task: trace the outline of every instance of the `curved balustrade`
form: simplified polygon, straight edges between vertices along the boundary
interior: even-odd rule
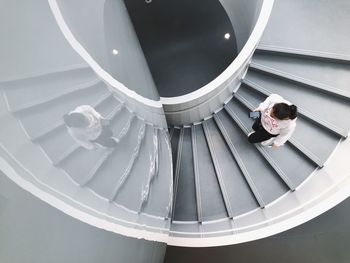
[[[145,98],[157,99],[156,89],[140,46],[124,5],[122,1],[88,1],[74,2],[62,0],[49,0],[50,5],[58,23],[65,36],[73,47],[105,81],[115,88],[116,92],[120,90],[128,95],[130,89],[137,93],[129,94],[143,102],[149,101]],[[240,53],[228,68],[213,81],[196,91],[182,96],[169,98],[160,98],[167,116],[168,125],[182,125],[200,121],[221,108],[224,102],[232,96],[232,92],[239,87],[243,75],[246,71],[252,55],[262,35],[272,9],[273,0],[255,1],[245,2],[247,1],[226,1],[222,0],[221,3],[227,12],[236,33],[236,37]],[[80,10],[81,3],[86,6],[85,10]],[[236,19],[243,15],[243,19]],[[118,54],[112,55],[113,51]]]
[[[307,29],[312,27],[310,16],[321,23],[325,20],[323,14],[314,12],[313,5],[301,0],[276,1],[269,25],[264,34],[263,45],[255,49],[269,18],[273,0],[239,3],[258,9],[247,12],[250,22],[240,34],[251,37],[237,44],[243,48],[231,66],[211,83],[196,92],[177,98],[158,98],[138,43],[130,43],[130,49],[138,50],[125,67],[106,55],[118,40],[104,36],[111,28],[106,29],[104,23],[120,20],[128,30],[125,39],[136,39],[125,14],[115,18],[111,9],[122,6],[122,1],[87,1],[82,15],[87,19],[89,14],[98,14],[99,23],[88,26],[90,33],[95,33],[102,48],[96,53],[94,42],[85,41],[96,36],[89,34],[78,15],[74,18],[74,12],[81,12],[81,1],[51,0],[22,2],[15,0],[6,2],[6,8],[0,10],[1,16],[7,18],[7,24],[0,24],[0,32],[12,31],[1,43],[0,51],[8,65],[0,64],[0,123],[5,123],[0,130],[0,168],[21,187],[66,213],[91,225],[128,236],[166,242],[173,245],[188,246],[213,246],[243,242],[271,235],[305,222],[332,207],[348,196],[350,183],[347,157],[350,150],[349,140],[345,140],[350,131],[349,102],[349,64],[345,56],[337,55],[330,39],[309,38]],[[271,93],[278,93],[299,107],[298,127],[286,145],[277,149],[270,149],[247,143],[247,138],[252,122],[246,115]],[[89,105],[97,111],[108,128],[103,136],[112,146],[93,140],[91,149],[80,143],[63,117],[81,105]],[[294,37],[289,33],[281,39],[289,43],[299,38],[294,45],[276,48],[274,44],[283,35],[279,30],[292,22],[302,21],[303,35],[298,31]],[[331,25],[327,24],[319,28],[325,36],[336,27],[346,27],[349,18],[345,15]],[[237,21],[229,1],[221,0],[233,24]],[[310,52],[305,49],[310,43],[315,46],[320,45],[329,53]],[[329,2],[320,4],[321,11],[332,16]],[[169,123],[181,125],[167,129],[163,106],[166,111]],[[299,18],[301,1],[307,7]],[[139,76],[135,79],[129,74],[132,67]],[[113,55],[118,56],[122,51],[112,49]],[[118,78],[128,84],[128,88],[119,82]],[[95,11],[92,7],[95,2],[99,7]]]
[[[220,1],[230,18],[235,32],[239,51],[238,55],[228,68],[215,79],[203,87],[191,93],[181,96],[168,98],[162,97],[161,99],[167,118],[168,123],[174,125],[185,125],[200,121],[206,118],[222,107],[225,102],[232,97],[232,94],[239,86],[243,77],[247,70],[252,56],[257,46],[266,26],[272,10],[274,0],[254,1],[228,1],[222,0]]]
[[[172,201],[172,160],[169,137],[164,113],[156,92],[151,90],[147,99],[128,89],[115,80],[110,82],[99,75],[101,68],[89,65],[93,60],[89,55],[86,61],[68,43],[57,24],[47,1],[17,1],[7,2],[0,12],[7,22],[0,25],[0,32],[12,31],[0,45],[4,60],[0,63],[3,70],[0,74],[0,121],[5,124],[0,128],[0,168],[14,181],[26,190],[66,213],[84,222],[129,236],[167,241],[170,225],[169,217]],[[128,79],[132,87],[139,87],[143,83],[152,87],[151,78],[143,67],[142,60],[138,54],[134,54],[134,59],[125,67],[119,67]],[[65,116],[82,109],[89,124],[83,128],[70,127]],[[130,67],[136,69],[139,62],[143,76],[138,79],[130,73]],[[103,12],[110,11],[108,4]],[[92,139],[89,134],[96,132]],[[91,115],[92,108],[97,112]],[[85,135],[79,137],[76,133]],[[128,45],[129,38],[124,45]],[[84,2],[86,8],[88,3]]]
[[[107,0],[91,1],[81,1],[49,0],[50,7],[60,29],[66,39],[72,47],[87,63],[106,84],[113,94],[140,117],[151,123],[161,127],[166,127],[164,114],[157,90],[128,15],[125,7],[123,1],[111,1]],[[81,6],[86,7],[81,10]]]

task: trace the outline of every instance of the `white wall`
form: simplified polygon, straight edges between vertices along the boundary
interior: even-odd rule
[[[58,3],[64,18],[74,36],[100,66],[117,80],[122,83],[128,88],[149,99],[158,100],[159,96],[142,50],[134,29],[124,4],[123,0],[59,0]],[[113,48],[119,51],[118,55],[112,55]]]
[[[263,3],[263,0],[219,0],[225,9],[232,23],[235,32],[238,52],[241,50],[248,39],[250,34],[254,27],[257,19],[260,12],[261,7]]]

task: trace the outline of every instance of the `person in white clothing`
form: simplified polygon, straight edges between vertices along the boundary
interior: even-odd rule
[[[297,114],[297,107],[277,94],[272,94],[254,110],[260,112],[260,117],[256,119],[252,127],[254,132],[250,133],[247,140],[251,143],[257,143],[261,142],[265,146],[270,146],[274,148],[281,146],[289,139],[294,131],[296,126]]]
[[[117,142],[113,137],[113,133],[109,127],[109,120],[105,119],[92,107],[88,105],[82,105],[77,107],[72,111],[62,117],[67,128],[68,132],[75,141],[80,145],[85,148],[90,150],[95,149],[102,146],[103,147],[111,148],[116,146]]]

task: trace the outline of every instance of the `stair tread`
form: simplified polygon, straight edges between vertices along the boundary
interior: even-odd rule
[[[350,78],[350,65],[342,63],[337,63],[329,61],[318,61],[313,59],[309,59],[297,57],[291,57],[279,55],[263,54],[254,54],[251,66],[256,67],[256,68],[270,73],[277,76],[308,85],[313,88],[332,93],[349,98],[350,98],[350,89],[348,85]]]
[[[191,139],[191,130],[188,128],[183,128],[181,132],[183,132],[183,138],[182,147],[177,150],[179,150],[182,148],[181,154],[177,156],[181,159],[177,161],[177,165],[176,170],[179,173],[178,176],[177,186],[175,195],[176,201],[173,208],[174,209],[173,220],[180,221],[198,221],[196,202],[195,189],[194,174],[193,159]],[[179,142],[181,144],[181,134]]]
[[[72,93],[78,92],[85,89],[90,89],[97,85],[102,87],[105,85],[96,77],[92,78],[91,76],[91,80],[80,80],[80,82],[76,81],[78,83],[68,84],[62,83],[59,87],[55,87],[55,90],[46,83],[43,86],[37,85],[31,88],[23,89],[25,88],[20,89],[13,87],[9,88],[5,90],[5,94],[9,108],[9,110],[13,112],[22,111],[32,107],[38,106],[42,104],[51,102],[61,97],[67,96]]]
[[[132,169],[137,159],[133,163],[133,154],[138,143],[138,138],[140,134],[142,125],[142,121],[138,121],[133,124],[133,127],[127,135],[126,140],[122,140],[117,146],[110,158],[105,162],[90,181],[85,185],[103,197],[111,201],[114,201],[116,194],[116,188],[121,184],[125,183],[121,181],[123,176],[129,177],[131,173],[127,174],[128,165],[132,164]],[[140,153],[136,153],[137,155]],[[117,197],[116,200],[117,203]]]
[[[260,44],[265,45],[282,46],[282,47],[331,53],[342,55],[350,55],[348,27],[350,23],[350,19],[347,13],[350,8],[350,3],[346,0],[339,0],[336,4],[331,1],[325,1],[311,0],[307,1],[301,0],[286,0],[275,2],[268,24],[261,39]],[[315,12],[315,6],[317,6],[317,12]]]
[[[138,211],[141,205],[142,199],[142,192],[147,183],[148,176],[151,165],[150,157],[153,153],[153,127],[147,126],[144,139],[141,146],[139,154],[135,162],[128,178],[124,186],[120,190],[118,194],[115,199],[117,203],[135,211]]]
[[[222,194],[224,198],[226,208],[229,218],[240,214],[245,213],[258,207],[256,200],[238,166],[227,145],[212,119],[205,121],[209,126],[212,145],[208,145],[214,163],[216,172]],[[225,198],[225,193],[227,197]]]
[[[169,138],[165,130],[158,131],[159,137],[159,170],[152,182],[151,182],[149,195],[148,199],[143,208],[142,211],[149,214],[154,214],[159,216],[168,218],[171,211],[172,202],[173,194],[173,184],[172,169],[171,146]]]
[[[346,92],[350,92],[350,88],[348,84],[350,80],[350,64],[342,63],[338,63],[330,61],[319,60],[311,59],[303,57],[293,57],[280,55],[266,54],[260,54],[258,53],[253,55],[253,62],[262,65],[284,72],[294,75],[298,77],[325,85],[338,90]]]
[[[256,50],[255,49],[255,54],[270,54],[286,56],[293,57],[297,57],[309,59],[319,61],[331,61],[337,63],[343,63],[348,64],[350,61],[350,55],[339,54],[335,53],[310,50],[306,49],[294,48],[285,47],[276,45],[266,44],[259,44]]]
[[[198,169],[198,181],[196,181],[196,188],[198,192],[200,199],[200,208],[202,216],[202,221],[214,220],[222,218],[227,217],[227,213],[225,207],[224,201],[221,192],[217,179],[214,166],[213,165],[208,147],[203,129],[201,125],[196,125],[192,127],[195,134],[196,140],[197,157]]]

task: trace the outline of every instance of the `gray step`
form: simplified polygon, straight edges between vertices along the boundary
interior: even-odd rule
[[[122,114],[127,116],[127,119],[123,123],[119,118],[117,119],[113,119],[112,123],[113,129],[114,135],[115,133],[115,138],[119,141],[123,140],[130,130],[132,126],[133,121],[135,121],[136,117],[135,115],[127,110],[123,112],[124,113]],[[121,124],[122,126],[119,125]]]
[[[34,96],[30,96],[23,98],[24,94],[20,91],[12,92],[12,95],[10,91],[5,92],[6,97],[9,111],[13,112],[17,112],[26,110],[33,107],[37,107],[43,104],[52,103],[53,101],[62,97],[68,96],[73,93],[76,93],[82,90],[91,89],[98,85],[102,86],[104,85],[101,80],[96,78],[92,80],[87,82],[77,84],[73,86],[67,87],[63,87],[48,94],[45,94],[46,92],[32,90],[32,94],[36,94],[37,98],[30,98]]]
[[[173,188],[172,165],[173,167],[171,152],[170,138],[166,130],[158,130],[159,144],[159,152],[158,171],[152,181],[151,181],[148,199],[146,201],[142,208],[142,212],[168,218],[171,212],[173,193]]]
[[[171,149],[172,156],[173,162],[173,171],[174,180],[175,182],[175,177],[177,158],[178,148],[179,144],[178,143],[180,135],[180,130],[182,129],[178,128],[172,127],[170,133]],[[174,186],[175,188],[175,183]]]
[[[263,44],[259,44],[254,54],[268,54],[285,56],[297,58],[303,58],[318,61],[328,62],[332,62],[346,64],[350,63],[350,55],[338,54],[309,50],[292,48]]]
[[[69,154],[69,158],[65,158],[59,163],[59,167],[63,169],[72,179],[73,181],[82,186],[86,185],[86,181],[95,175],[96,171],[103,163],[109,155],[110,151],[103,149],[87,150],[81,147],[80,146],[77,150]]]
[[[304,148],[308,149],[308,152],[311,152],[317,162],[318,165],[322,167],[325,162],[328,158],[338,143],[341,137],[338,136],[330,132],[326,129],[318,125],[314,122],[306,118],[302,115],[299,115],[297,122],[297,127],[292,136],[292,142],[299,142],[298,145],[302,144]],[[259,104],[266,99],[266,96],[259,92],[243,84],[238,91],[237,94],[242,97],[251,104],[252,108],[257,108]],[[322,143],[318,142],[322,141]]]
[[[94,89],[84,90],[77,94],[73,94],[67,98],[62,98],[55,101],[55,102],[48,105],[32,108],[23,112],[17,113],[17,116],[21,122],[29,137],[33,139],[39,137],[43,134],[50,130],[55,128],[63,123],[62,116],[75,108],[80,105],[93,105],[97,101],[104,96],[109,96],[109,91],[101,87],[96,86]]]
[[[113,153],[102,164],[95,172],[95,173],[85,177],[85,178],[89,179],[84,181],[84,186],[89,188],[102,197],[112,202],[116,199],[119,191],[125,184],[127,181],[140,153],[140,149],[144,140],[145,132],[145,124],[141,121],[136,121],[127,136],[127,141],[125,140],[121,141],[113,151]],[[82,163],[75,162],[76,167],[78,167],[84,164]],[[91,151],[86,151],[85,156],[89,156]],[[75,170],[75,174],[83,173]],[[82,161],[85,157],[78,156]],[[71,162],[75,161],[73,157]]]
[[[175,201],[175,196],[177,191],[178,181],[178,175],[179,175],[176,171],[178,155],[178,151],[180,135],[180,130],[182,130],[178,127],[171,127],[169,136],[171,148],[171,152],[173,164],[172,166],[173,172],[173,192],[172,205],[172,209],[169,215],[169,218],[173,218]]]
[[[48,136],[43,137],[37,141],[54,165],[58,164],[66,158],[75,150],[80,147],[68,133],[66,128],[63,124],[60,128],[55,130]],[[95,108],[103,117],[108,118],[112,118],[116,116],[110,116],[111,114],[116,115],[115,111],[119,109],[122,104],[118,102],[112,97],[111,97],[103,103],[103,104]]]
[[[91,69],[83,67],[83,68],[80,67],[75,69],[59,71],[42,75],[35,75],[9,81],[0,83],[0,87],[5,91],[8,106],[10,111],[14,111],[21,110],[37,103],[41,103],[46,100],[61,96],[74,90],[81,89],[94,85],[98,80],[95,73]]]
[[[244,83],[266,94],[270,94],[274,93],[278,94],[299,107],[299,112],[303,115],[313,120],[337,134],[346,137],[350,129],[350,116],[348,113],[350,110],[350,103],[341,98],[322,93],[295,83],[276,78],[264,73],[249,71],[244,80]],[[322,104],[322,108],[318,106]]]
[[[159,130],[153,127],[152,131],[151,138],[145,140],[145,144],[149,143],[148,150],[148,154],[146,154],[147,158],[149,157],[149,168],[147,172],[147,176],[145,177],[145,181],[141,186],[139,196],[140,194],[140,203],[138,208],[140,213],[141,212],[148,200],[150,194],[150,190],[153,182],[155,178],[159,175],[159,157],[160,145]],[[144,169],[143,171],[140,173],[144,173]],[[141,152],[141,156],[143,155]]]
[[[292,49],[320,52],[342,56],[346,55],[350,56],[350,37],[348,33],[348,26],[350,23],[350,19],[347,12],[350,8],[350,2],[346,0],[329,1],[309,0],[284,0],[274,2],[273,10],[259,45],[264,45],[275,46]]]
[[[106,149],[88,150],[82,147],[77,147],[75,151],[69,152],[63,152],[63,157],[57,165],[59,165],[79,184],[84,186],[86,184],[93,178],[105,161],[111,157]],[[119,114],[111,121],[111,126],[112,131],[114,128],[113,124],[115,123],[115,120],[124,115],[129,115],[126,113],[120,116]],[[85,161],[86,161],[88,165],[85,165]]]
[[[0,85],[5,87],[14,83],[24,83],[18,86],[26,86],[30,83],[35,83],[42,78],[41,82],[46,82],[49,78],[50,82],[56,82],[53,80],[59,80],[59,81],[63,80],[63,76],[71,75],[72,77],[69,79],[75,79],[80,80],[82,75],[86,74],[89,76],[94,75],[93,70],[85,63],[81,64],[71,64],[63,66],[62,65],[58,67],[53,69],[51,68],[44,71],[32,72],[16,75],[11,76],[8,78],[4,78],[0,79]],[[68,79],[64,79],[65,81],[69,81]]]
[[[259,206],[236,161],[232,155],[228,146],[217,127],[213,119],[209,119],[202,124],[204,129],[207,142],[215,169],[222,196],[223,196],[227,213],[230,218],[234,217],[252,210],[258,208]]]
[[[192,142],[194,166],[195,178],[196,194],[198,217],[199,222],[219,219],[227,217],[227,213],[215,170],[202,126],[203,125],[194,125],[192,128]]]
[[[147,125],[145,128],[145,133],[143,138],[135,160],[133,162],[132,167],[130,167],[132,159],[129,163],[130,170],[128,176],[125,171],[124,178],[121,179],[118,186],[115,188],[115,192],[114,197],[115,202],[119,204],[135,211],[139,211],[141,206],[142,200],[142,195],[145,187],[148,183],[149,178],[150,170],[152,169],[154,152],[154,127]],[[137,149],[135,146],[133,155],[137,153]],[[156,169],[154,176],[158,174]]]
[[[256,151],[255,147],[247,142],[247,136],[241,131],[240,127],[236,124],[234,119],[229,116],[226,111],[220,111],[217,115],[224,128],[228,138],[230,139],[230,143],[235,149],[235,154],[232,150],[232,154],[236,155],[236,160],[251,189],[255,196],[261,207],[264,207],[281,196],[289,190],[286,185],[275,171],[258,151]],[[244,111],[235,111],[235,114],[241,118],[247,116]],[[227,106],[233,105],[232,100]]]
[[[337,63],[318,61],[303,58],[280,56],[282,55],[262,54],[255,54],[249,68],[259,71],[262,71],[275,77],[287,80],[321,92],[329,93],[332,95],[336,95],[344,98],[350,100],[350,89],[347,84],[350,80],[349,74],[350,72],[350,65]]]
[[[175,178],[174,187],[174,192],[173,211],[172,220],[177,221],[198,221],[198,217],[196,199],[193,159],[192,147],[191,130],[190,128],[181,128],[178,143],[176,164],[174,178]]]

